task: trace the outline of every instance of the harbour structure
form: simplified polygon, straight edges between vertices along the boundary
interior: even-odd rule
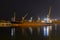
[[[16,19],[16,13],[14,11],[14,15],[10,21],[8,20],[9,21],[4,20],[0,20],[0,27],[14,27],[12,26],[17,27],[25,27],[23,28],[28,27],[32,27],[36,26],[34,27],[41,26],[46,26],[53,25],[60,24],[60,20],[56,19],[51,19],[51,8],[52,8],[51,6],[47,15],[47,17],[42,20],[41,19],[38,15],[38,17],[36,21],[32,19],[34,18],[32,17],[31,16],[29,20],[24,19],[27,17],[28,13],[26,13],[26,15],[21,18],[23,19],[19,21],[17,20]]]

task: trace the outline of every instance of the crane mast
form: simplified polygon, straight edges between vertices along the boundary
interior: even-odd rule
[[[51,7],[50,7],[47,17],[48,18],[50,18],[51,12]]]

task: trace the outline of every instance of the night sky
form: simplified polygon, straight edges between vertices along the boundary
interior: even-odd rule
[[[47,17],[45,16],[49,13],[48,12],[50,5],[52,7],[51,18],[55,18],[60,19],[59,16],[60,18],[60,0],[1,0],[0,3],[0,19],[6,19],[4,20],[8,19],[7,20],[11,19],[11,16],[12,18],[14,11],[16,14],[17,19],[19,19],[20,20],[22,16],[23,16],[27,13],[28,13],[28,17],[27,15],[26,19],[31,17],[32,15],[34,19],[38,17],[38,16],[42,18]]]

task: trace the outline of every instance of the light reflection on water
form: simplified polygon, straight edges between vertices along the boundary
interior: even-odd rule
[[[49,36],[49,27],[47,26],[48,27],[43,27],[44,32],[43,30],[44,34],[43,32],[44,36]]]
[[[43,35],[45,36],[49,36],[49,32],[52,31],[52,26],[44,26],[43,29]]]
[[[43,26],[43,27],[39,27],[39,28],[32,28],[32,29],[31,28],[29,29],[29,28],[24,29],[24,31],[22,32],[22,28],[20,27],[19,28],[16,28],[14,29],[14,28],[0,28],[0,34],[1,36],[0,37],[1,37],[7,40],[12,38],[14,39],[14,35],[16,40],[59,40],[60,39],[60,25],[57,26],[57,29],[55,30],[55,25],[54,26]],[[47,37],[45,37],[46,35]],[[14,30],[16,30],[14,31]],[[45,30],[45,32],[44,31]],[[46,27],[46,28],[45,27]],[[45,33],[45,34],[44,33]],[[47,36],[48,35],[48,36]],[[11,36],[12,36],[12,37]]]
[[[11,28],[11,36],[13,37],[15,32],[15,28]]]

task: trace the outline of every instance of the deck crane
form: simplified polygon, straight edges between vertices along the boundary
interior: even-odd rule
[[[27,12],[26,15],[22,17],[22,24],[24,22],[26,17],[28,14]]]

